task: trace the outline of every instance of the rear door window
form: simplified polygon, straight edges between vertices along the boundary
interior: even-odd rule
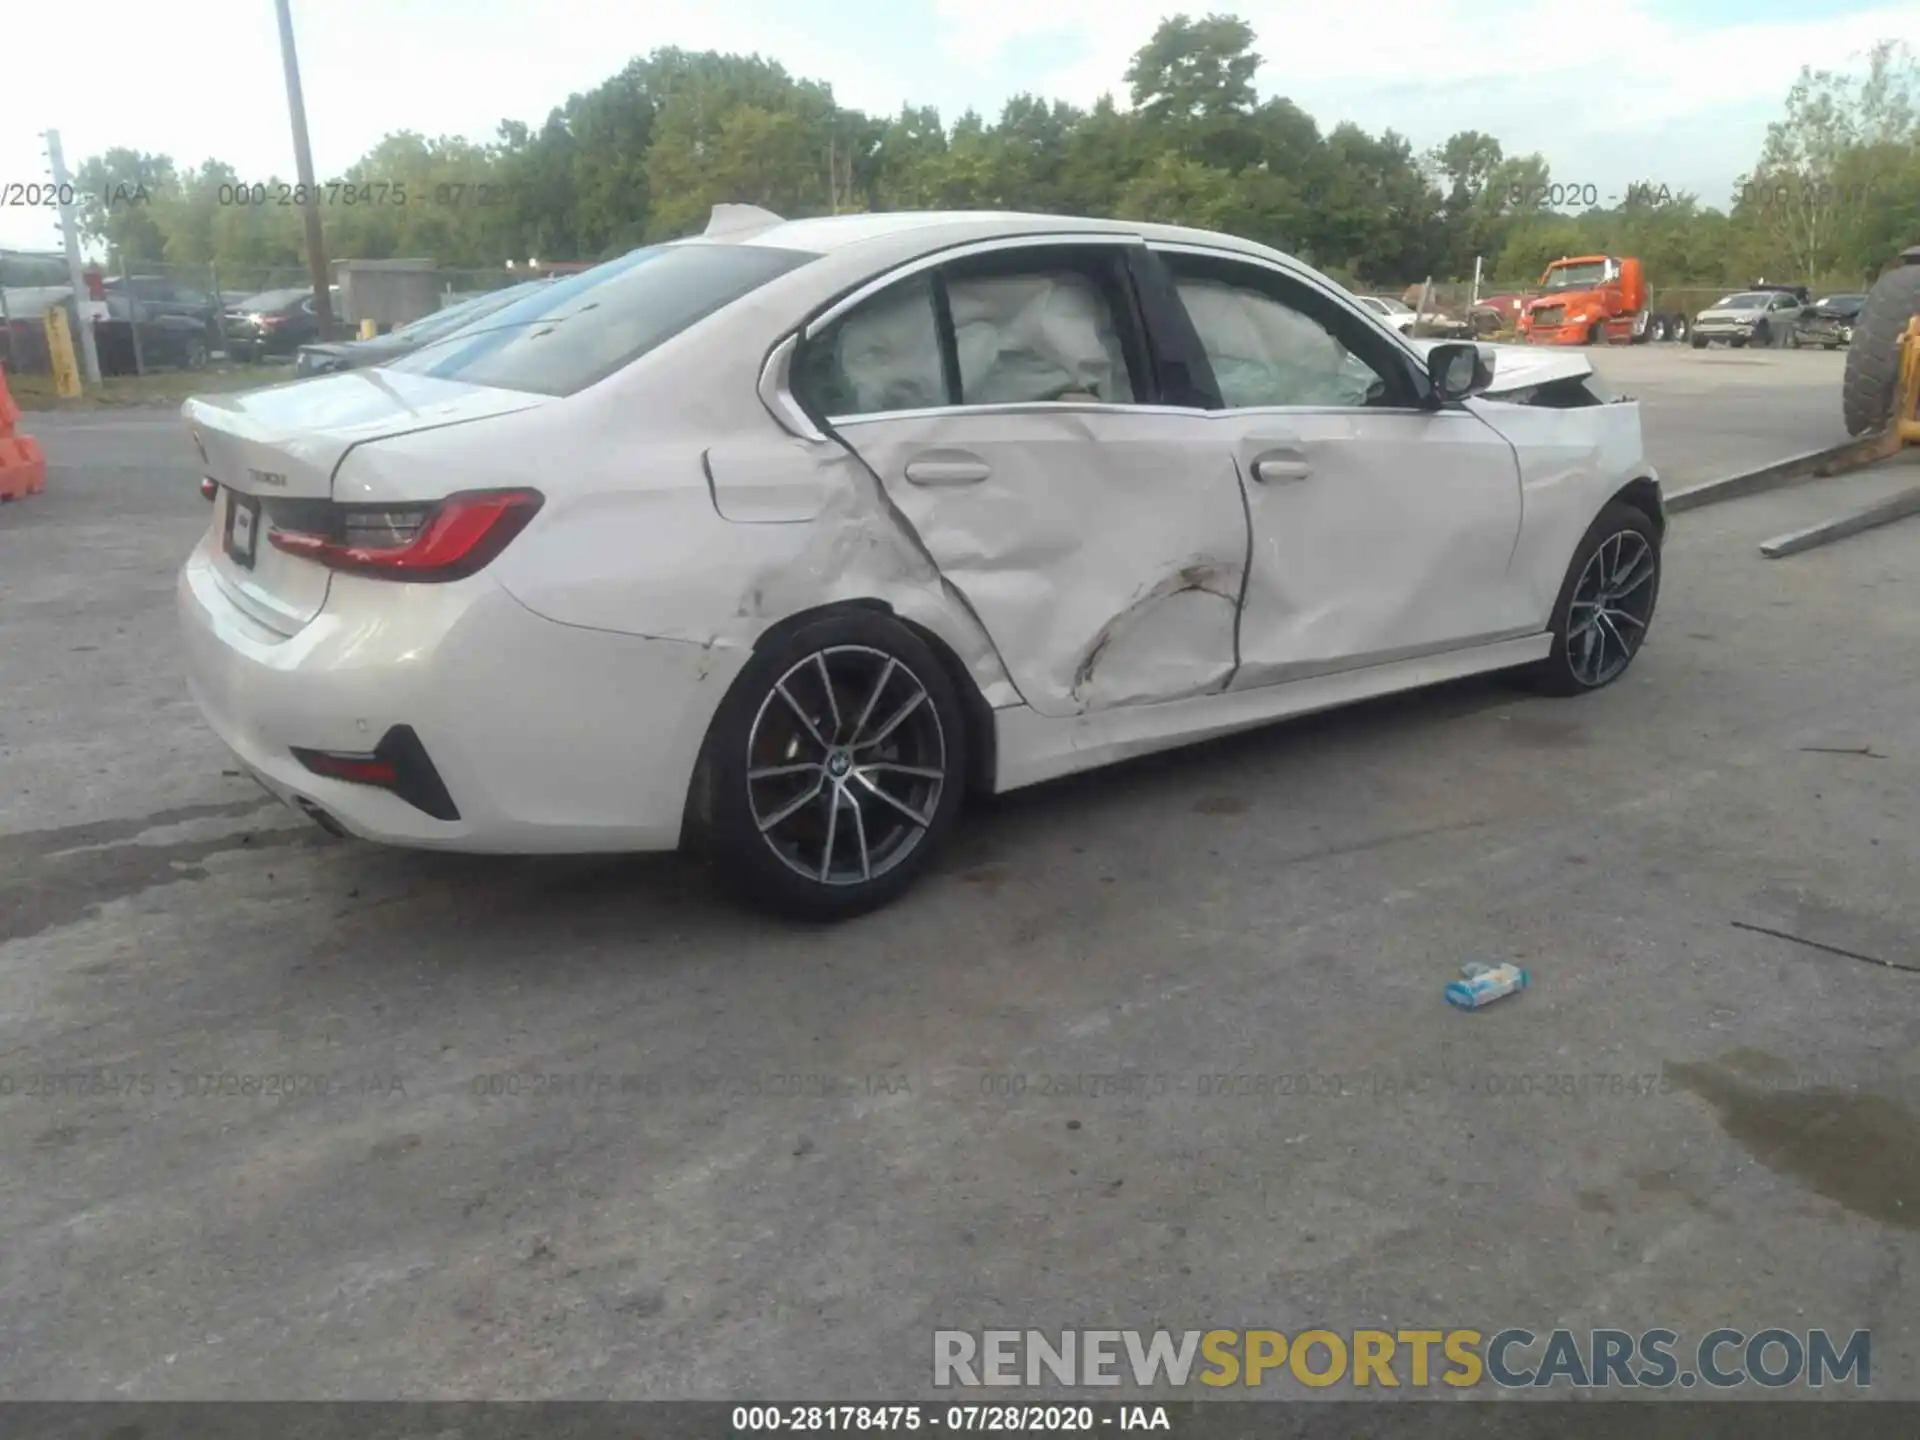
[[[958,264],[947,271],[945,283],[953,330],[962,405],[1062,402],[1131,403],[1136,392],[1120,320],[1127,303],[1120,279],[1119,255],[1111,251],[1074,258],[1040,250]]]
[[[823,419],[951,406],[990,406],[1037,403],[1127,404],[1144,392],[1145,356],[1126,290],[1125,254],[1120,247],[1065,244],[1025,247],[956,262],[900,280],[859,304],[803,344],[795,356],[790,383],[795,397],[808,412]]]
[[[477,323],[390,363],[389,368],[498,388],[559,396],[571,394],[608,376],[705,317],[815,257],[809,252],[742,244],[681,243],[644,248],[580,274],[554,282]]]

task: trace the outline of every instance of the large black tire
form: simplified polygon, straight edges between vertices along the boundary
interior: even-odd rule
[[[839,919],[877,908],[900,895],[924,869],[959,814],[968,772],[966,718],[947,669],[919,637],[882,613],[850,609],[804,625],[755,654],[732,686],[708,733],[690,814],[698,845],[725,884],[745,900],[777,912],[814,919]]]
[[[1773,343],[1773,337],[1770,325],[1767,321],[1761,320],[1754,329],[1751,342],[1756,348],[1771,348]]]
[[[1691,347],[1697,350],[1707,348],[1708,342],[1707,337],[1695,334],[1690,337]]]
[[[1875,282],[1854,324],[1844,372],[1842,403],[1844,420],[1849,433],[1857,436],[1884,430],[1892,416],[1899,368],[1899,341],[1911,318],[1920,314],[1920,265],[1910,264],[1888,271]]]
[[[1602,510],[1576,548],[1555,604],[1550,629],[1554,645],[1548,656],[1519,673],[1524,683],[1545,695],[1572,696],[1601,688],[1623,675],[1640,649],[1654,614],[1661,577],[1661,544],[1658,529],[1643,510],[1616,499]],[[1641,575],[1642,556],[1651,559],[1650,570]],[[1593,636],[1597,627],[1599,648],[1596,658]],[[1617,563],[1622,573],[1615,577],[1609,568]]]

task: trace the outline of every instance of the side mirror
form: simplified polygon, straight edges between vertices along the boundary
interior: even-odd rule
[[[1427,374],[1436,403],[1445,403],[1463,400],[1492,384],[1492,373],[1476,344],[1462,342],[1448,342],[1433,346],[1427,354]]]

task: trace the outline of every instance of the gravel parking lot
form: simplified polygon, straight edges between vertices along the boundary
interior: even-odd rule
[[[329,839],[240,779],[183,694],[173,634],[171,579],[207,515],[172,414],[122,413],[33,419],[53,466],[46,495],[0,511],[0,1394],[52,1397],[905,1397],[929,1394],[934,1328],[1467,1326],[1872,1329],[1873,1394],[1920,1399],[1920,979],[1919,966],[1920,525],[1897,526],[1779,563],[1757,558],[1758,541],[1916,479],[1913,467],[1806,486],[1675,517],[1659,623],[1633,673],[1595,697],[1550,702],[1474,681],[1015,794],[972,814],[934,878],[890,910],[835,929],[789,927],[732,910],[675,859],[530,861],[407,854]],[[1838,355],[1606,351],[1605,380],[1643,399],[1655,461],[1671,489],[1838,439]],[[1442,1004],[1441,984],[1476,958],[1531,965],[1534,989],[1471,1016]]]

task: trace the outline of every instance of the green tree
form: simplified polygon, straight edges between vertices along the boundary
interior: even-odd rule
[[[83,236],[107,245],[113,265],[159,262],[165,258],[166,234],[154,208],[172,199],[179,185],[172,157],[118,146],[83,161],[74,176],[75,188],[87,197],[80,206],[79,222]]]

